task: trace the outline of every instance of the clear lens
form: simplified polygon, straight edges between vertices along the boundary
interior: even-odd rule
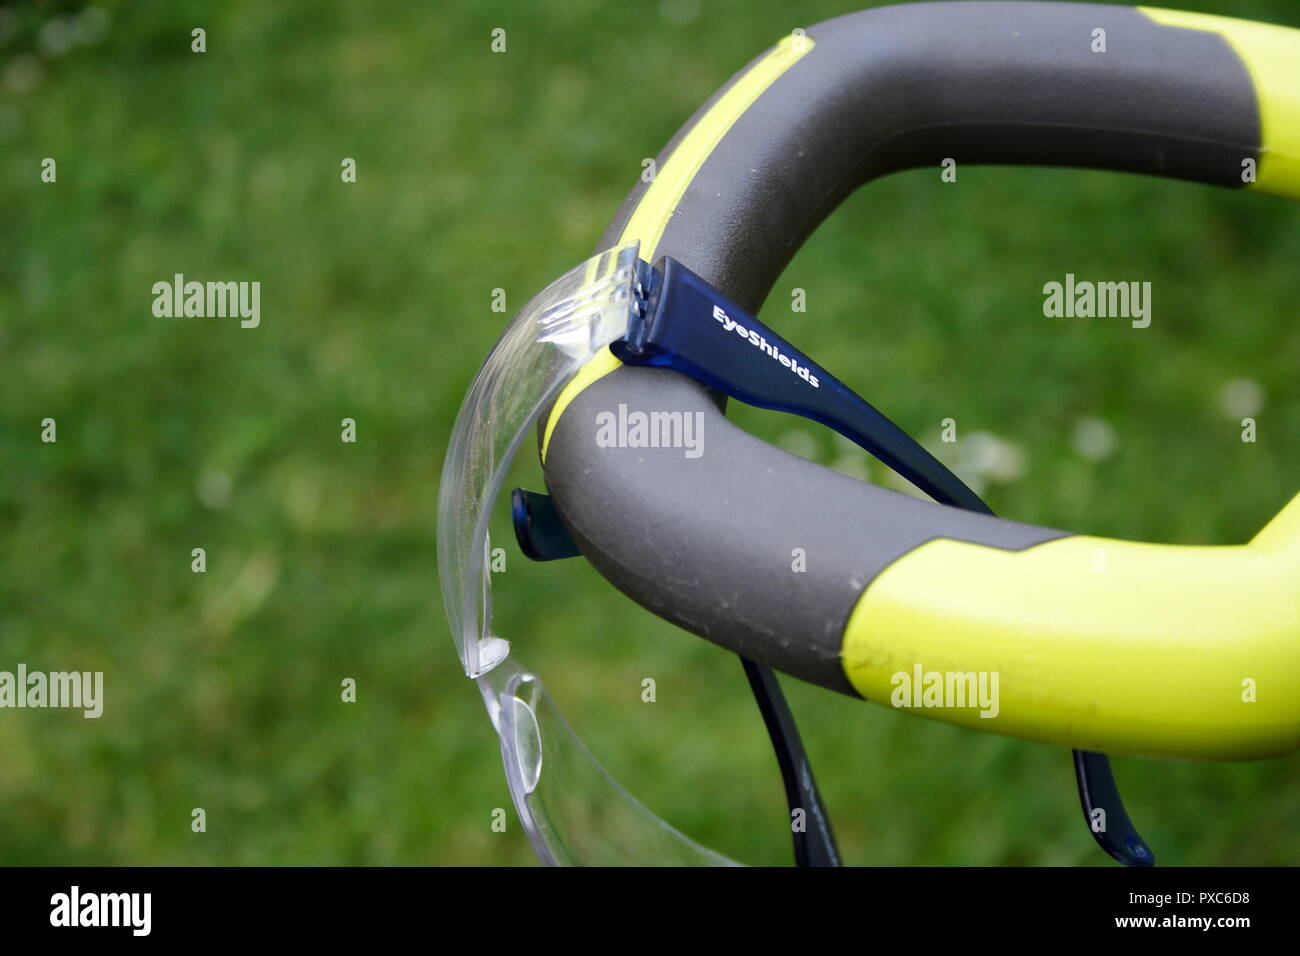
[[[530,301],[508,325],[479,372],[459,412],[443,472],[440,492],[438,534],[440,576],[445,606],[466,674],[478,678],[506,656],[509,645],[491,635],[491,598],[486,559],[488,516],[501,488],[507,466],[540,413],[581,366],[605,346],[626,334],[629,305],[639,244],[634,242],[605,252],[567,272]]]
[[[477,681],[498,734],[510,789],[534,850],[545,864],[556,865],[727,866],[736,863],[694,842],[649,811],[609,775],[578,738],[537,679],[509,659]]]
[[[625,334],[639,244],[633,243],[608,251],[571,270],[530,301],[510,323],[479,372],[457,418],[441,482],[439,508],[439,572],[449,621],[466,674],[476,679],[498,736],[512,797],[535,852],[544,863],[560,865],[729,865],[731,861],[693,842],[654,815],[610,777],[580,741],[545,692],[540,681],[509,656],[510,644],[492,633],[492,598],[488,564],[488,521],[515,453],[534,427],[539,416],[579,368],[602,348]]]

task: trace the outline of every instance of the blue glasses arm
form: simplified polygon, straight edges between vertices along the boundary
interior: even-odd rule
[[[626,364],[672,368],[748,405],[792,413],[826,425],[860,446],[941,503],[984,513],[992,513],[976,494],[893,422],[772,330],[731,301],[675,259],[664,257],[656,269],[643,266],[640,298],[626,338],[613,346],[616,355]]]
[[[939,502],[990,515],[994,512],[949,470],[885,416],[782,338],[671,257],[665,257],[657,270],[643,262],[628,335],[611,347],[624,363],[672,368],[749,405],[792,413],[823,423],[858,444]],[[1098,844],[1115,859],[1130,866],[1151,866],[1155,857],[1127,816],[1105,754],[1074,750],[1074,762],[1082,809]],[[1112,826],[1098,831],[1092,817],[1098,807],[1105,810]]]

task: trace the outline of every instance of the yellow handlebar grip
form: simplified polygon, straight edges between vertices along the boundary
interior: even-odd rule
[[[903,706],[922,716],[1027,739],[1090,750],[1193,759],[1248,759],[1281,755],[1300,747],[1300,499],[1299,495],[1248,545],[1221,547],[1168,546],[1072,535],[1013,552],[949,539],[934,539],[896,560],[868,586],[849,617],[842,647],[842,664],[853,687],[869,700]],[[996,690],[995,707],[934,692],[927,701],[915,685],[919,681]]]

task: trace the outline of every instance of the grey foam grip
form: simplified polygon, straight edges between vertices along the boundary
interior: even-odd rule
[[[853,694],[838,661],[842,632],[849,611],[866,585],[893,560],[934,536],[952,537],[1017,550],[1062,534],[939,505],[845,476],[766,444],[733,425],[711,404],[707,392],[692,380],[656,369],[624,367],[586,387],[564,413],[548,447],[546,477],[569,532],[589,560],[621,590],[658,615],[734,651],[808,681]],[[633,410],[714,410],[704,421],[701,456],[690,460],[681,448],[601,448],[595,440],[601,412],[616,412],[621,402]],[[795,549],[802,549],[806,571],[795,572]]]
[[[807,29],[816,44],[741,115],[694,177],[654,253],[674,256],[741,305],[754,312],[801,243],[844,198],[864,182],[903,168],[934,165],[937,180],[940,161],[1109,168],[1241,188],[1242,159],[1259,157],[1260,122],[1250,73],[1227,42],[1215,33],[1159,25],[1133,7],[1046,2],[961,2],[907,4],[858,12]],[[639,182],[597,244],[600,249],[614,244],[646,186]],[[1106,29],[1107,53],[1090,52],[1094,28]],[[679,136],[657,160],[661,169]]]
[[[1259,122],[1249,73],[1225,41],[1211,33],[1159,26],[1132,8],[1088,4],[966,2],[885,7],[843,17],[808,29],[816,45],[757,99],[716,146],[688,186],[653,254],[673,256],[753,312],[803,240],[848,193],[868,179],[909,166],[935,164],[941,161],[1091,166],[1165,175],[1227,186],[1240,184],[1241,159],[1258,156]],[[934,537],[957,538],[1017,550],[1063,534],[924,502],[851,479],[762,443],[727,422],[714,398],[696,382],[664,370],[620,368],[586,388],[559,416],[545,462],[545,477],[563,521],[591,563],[623,592],[664,618],[739,653],[814,683],[852,693],[838,661],[843,626],[863,590],[887,564]],[[633,410],[701,413],[706,453],[692,461],[678,449],[598,448],[595,417],[622,404]],[[639,183],[601,239],[600,248],[614,244],[645,188]],[[1107,53],[1090,52],[1092,29],[1107,30]],[[806,552],[807,572],[792,572],[794,548]],[[681,135],[659,156],[661,168]]]

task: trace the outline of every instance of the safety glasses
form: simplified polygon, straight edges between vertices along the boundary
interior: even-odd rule
[[[466,675],[476,680],[499,740],[511,796],[534,851],[542,862],[554,865],[612,865],[623,864],[722,865],[731,862],[693,842],[647,810],[607,774],[572,731],[547,694],[540,680],[512,655],[509,641],[493,633],[488,524],[510,463],[543,410],[586,361],[626,332],[636,276],[637,245],[610,250],[567,272],[530,301],[507,326],[478,373],[457,417],[442,477],[439,504],[439,573],[448,619]]]
[[[543,413],[581,368],[607,347],[625,364],[670,368],[749,405],[793,413],[826,425],[853,441],[940,502],[990,514],[988,507],[932,455],[835,377],[674,259],[666,257],[654,266],[639,259],[637,242],[605,251],[564,274],[524,306],[501,335],[478,374],[458,414],[441,482],[439,506],[439,571],[448,618],[465,673],[477,681],[499,740],[512,798],[537,856],[548,864],[728,864],[732,861],[695,843],[649,811],[608,774],[567,724],[537,677],[516,658],[508,639],[493,632],[488,526],[512,459]],[[801,809],[817,824],[794,834],[796,862],[805,865],[838,865],[839,856],[808,761],[774,673],[757,663],[743,663],[777,755],[791,809]],[[1105,850],[1123,863],[1143,865],[1153,858],[1127,818],[1104,755],[1076,752],[1075,767],[1087,819],[1103,808],[1111,826],[1091,831]],[[531,559],[548,560],[580,554],[545,495],[517,489],[512,496],[512,514],[520,547]]]

